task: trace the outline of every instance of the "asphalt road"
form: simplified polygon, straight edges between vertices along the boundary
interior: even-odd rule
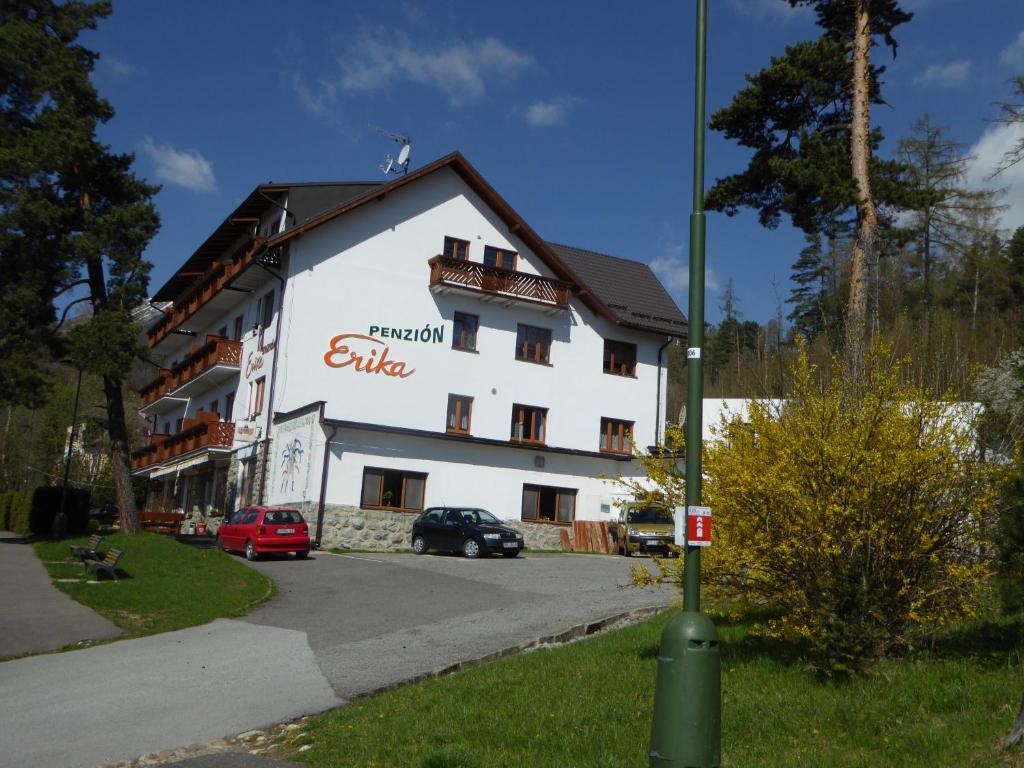
[[[317,553],[304,562],[285,557],[253,564],[278,582],[278,596],[243,620],[220,620],[201,627],[65,653],[20,659],[0,664],[0,767],[27,766],[84,768],[217,739],[337,706],[349,697],[406,680],[573,627],[639,608],[666,605],[675,597],[671,592],[629,587],[629,561],[623,558],[572,555],[468,560],[452,556],[376,555],[336,555]]]
[[[615,557],[576,555],[523,555],[513,560],[497,557],[473,560],[447,555],[376,554],[334,555],[320,553],[306,562],[285,559],[257,562],[254,566],[278,582],[279,598],[246,618],[253,623],[304,630],[320,668],[340,698],[347,698],[583,624],[641,608],[668,605],[675,597],[672,591],[634,588],[630,583],[630,559]]]

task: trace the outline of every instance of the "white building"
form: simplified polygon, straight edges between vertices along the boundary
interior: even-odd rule
[[[386,184],[262,184],[241,204],[153,297],[171,303],[147,336],[163,366],[159,377],[143,391],[141,412],[154,426],[153,443],[135,454],[134,470],[152,479],[150,507],[177,508],[214,518],[244,503],[296,504],[304,510],[322,544],[403,545],[414,512],[431,505],[458,504],[483,506],[524,530],[530,542],[551,545],[572,519],[611,520],[618,488],[602,477],[634,476],[643,470],[630,458],[631,440],[644,448],[657,442],[664,419],[668,344],[686,333],[684,316],[645,264],[544,242],[457,152]]]

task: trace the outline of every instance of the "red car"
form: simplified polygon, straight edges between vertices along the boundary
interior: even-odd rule
[[[307,523],[299,511],[293,508],[256,506],[242,508],[233,513],[218,529],[218,542],[223,550],[244,552],[247,559],[251,561],[257,559],[260,554],[294,552],[297,558],[306,558],[310,550],[310,541]]]

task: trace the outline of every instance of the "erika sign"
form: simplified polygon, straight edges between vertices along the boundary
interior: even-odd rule
[[[323,357],[325,364],[332,368],[343,368],[350,367],[355,371],[369,375],[376,375],[404,379],[415,373],[415,369],[407,369],[407,363],[392,356],[390,348],[383,340],[368,335],[353,333],[344,333],[333,337],[330,341],[328,350]]]

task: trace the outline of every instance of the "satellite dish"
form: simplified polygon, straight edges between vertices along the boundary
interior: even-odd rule
[[[393,158],[390,153],[386,155],[385,165],[379,166],[385,176],[396,174],[406,174],[410,160],[411,138],[405,135],[391,132],[376,126],[371,125],[370,128],[390,138],[402,146],[397,158]]]

